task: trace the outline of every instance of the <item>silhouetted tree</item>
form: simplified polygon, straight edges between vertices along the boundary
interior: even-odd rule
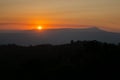
[[[69,43],[73,44],[74,42],[74,40],[70,40],[72,41]]]

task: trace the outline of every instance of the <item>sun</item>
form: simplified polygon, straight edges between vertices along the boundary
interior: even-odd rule
[[[44,28],[42,26],[38,26],[37,28],[38,30],[42,30]]]

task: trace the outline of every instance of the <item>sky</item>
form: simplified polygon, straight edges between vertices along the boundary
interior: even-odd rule
[[[11,29],[20,30],[32,29],[35,27],[40,25],[45,27],[43,28],[75,28],[88,27],[92,27],[94,26],[105,30],[117,32],[120,32],[120,0],[0,0],[0,30],[13,30]]]

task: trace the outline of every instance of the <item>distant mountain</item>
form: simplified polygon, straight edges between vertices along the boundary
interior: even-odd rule
[[[1,32],[0,35],[0,44],[9,44],[7,43],[11,44],[13,43],[21,45],[30,45],[45,44],[49,44],[47,43],[54,44],[61,44],[70,42],[72,40],[96,40],[104,42],[115,43],[116,43],[120,42],[120,33],[107,32],[103,30],[97,29],[99,28],[95,28],[79,29],[74,29],[68,28],[70,29],[48,29],[39,31],[37,30],[20,31],[11,31]]]

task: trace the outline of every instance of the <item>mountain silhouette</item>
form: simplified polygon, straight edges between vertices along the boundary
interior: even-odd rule
[[[120,33],[118,33],[108,32],[95,27],[92,28],[82,29],[63,28],[61,29],[48,29],[40,31],[36,30],[19,31],[15,31],[1,32],[0,35],[0,44],[9,44],[13,43],[21,45],[29,45],[44,44],[62,44],[67,43],[72,40],[96,40],[104,42],[115,43],[119,43],[120,41]]]

